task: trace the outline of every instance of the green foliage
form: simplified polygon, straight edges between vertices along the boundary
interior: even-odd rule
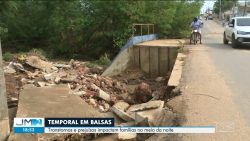
[[[9,52],[5,52],[3,55],[3,60],[8,61],[9,61],[13,60],[14,56],[13,54]]]
[[[89,68],[93,68],[97,65],[93,62],[87,62],[85,65]]]
[[[221,0],[221,8],[222,12],[225,11],[229,10],[238,3],[238,0]],[[214,5],[213,9],[214,13],[219,14],[220,8],[220,0],[217,0]]]
[[[104,53],[98,60],[92,61],[86,63],[86,66],[90,68],[93,68],[97,66],[107,66],[111,64],[111,61],[106,53]]]
[[[132,23],[151,23],[155,24],[155,30],[159,35],[159,37],[176,38],[186,37],[190,30],[189,26],[194,16],[199,15],[200,7],[203,5],[201,0],[162,1],[158,0],[154,1],[135,1],[131,0],[123,1],[107,1],[85,0],[73,0],[51,1],[41,1],[28,0],[24,1],[0,1],[0,27],[4,28],[6,32],[1,32],[0,35],[3,41],[3,47],[13,47],[24,52],[33,48],[41,48],[56,57],[71,58],[84,58],[89,57],[98,59],[100,55],[106,52],[111,55],[117,52],[117,50],[125,44],[132,34]]]
[[[101,65],[110,65],[111,63],[111,61],[106,53],[100,57],[99,60],[95,61],[96,64]]]

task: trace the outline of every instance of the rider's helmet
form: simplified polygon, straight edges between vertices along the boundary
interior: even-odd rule
[[[196,17],[194,17],[193,21],[196,22],[198,21],[198,18]]]

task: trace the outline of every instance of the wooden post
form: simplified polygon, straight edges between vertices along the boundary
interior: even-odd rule
[[[133,23],[132,26],[132,37],[134,37],[135,27]]]
[[[148,26],[148,36],[149,34],[149,24]]]
[[[142,35],[142,24],[141,26],[141,37]]]
[[[153,26],[153,35],[154,33],[154,24]]]
[[[1,40],[0,41],[0,140],[3,141],[7,140],[7,138],[9,134],[10,130],[9,123],[8,108],[7,101],[6,89],[4,75],[3,66],[2,57]]]

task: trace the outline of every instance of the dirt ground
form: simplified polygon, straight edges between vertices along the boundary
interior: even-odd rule
[[[116,76],[112,77],[113,78],[118,80],[121,81],[125,82],[127,84],[128,90],[129,93],[133,93],[134,89],[141,83],[144,82],[150,85],[152,91],[158,90],[156,89],[167,84],[166,82],[169,78],[169,76],[165,75],[167,76],[162,77],[162,80],[158,82],[157,83],[156,78],[145,77],[147,75],[138,68],[134,67],[135,68],[129,68],[122,73]]]

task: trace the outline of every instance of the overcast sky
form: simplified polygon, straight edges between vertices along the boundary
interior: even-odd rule
[[[203,13],[207,10],[205,9],[213,9],[213,6],[215,2],[215,0],[205,0],[203,7],[201,9],[201,13]]]
[[[213,9],[213,6],[216,0],[205,0],[203,7],[201,9],[201,13],[203,13],[207,10],[205,9]],[[237,0],[241,3],[244,3],[246,1],[244,0]],[[248,0],[248,1],[249,1],[250,0]]]

